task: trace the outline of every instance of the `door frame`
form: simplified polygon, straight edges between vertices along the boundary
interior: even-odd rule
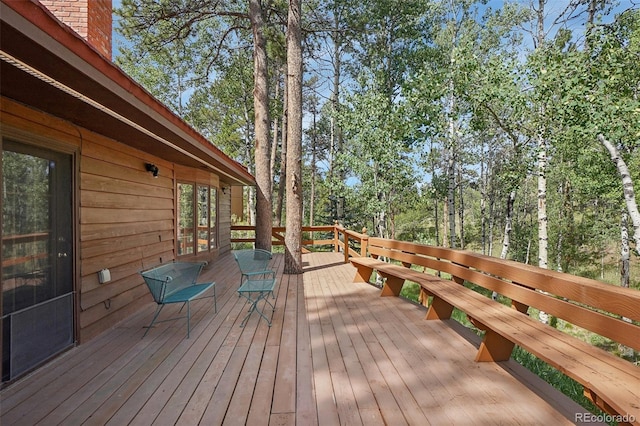
[[[74,129],[79,133],[77,137],[72,137],[70,143],[56,138],[36,133],[9,125],[3,122],[0,128],[0,154],[4,149],[4,139],[11,140],[12,142],[44,149],[71,156],[71,203],[72,227],[71,231],[72,237],[72,269],[71,274],[73,298],[72,328],[73,332],[73,346],[78,345],[79,331],[80,296],[79,287],[80,280],[79,261],[80,236],[79,229],[79,179],[80,167],[79,163],[80,147],[82,137],[78,129]],[[0,384],[0,389],[16,381],[11,380]],[[0,188],[3,181],[2,170],[0,166]],[[0,339],[0,353],[2,353],[2,339]],[[0,212],[2,209],[2,197],[0,197]],[[2,268],[0,268],[0,283],[2,280]],[[2,294],[0,290],[0,307]],[[1,167],[2,156],[0,156],[0,165]],[[2,219],[0,214],[0,227]]]

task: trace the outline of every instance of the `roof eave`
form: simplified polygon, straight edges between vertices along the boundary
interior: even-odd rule
[[[255,178],[246,168],[226,155],[156,99],[142,87],[70,29],[56,19],[41,5],[27,1],[4,2],[0,3],[1,28],[0,45],[3,54],[27,66],[16,70],[16,65],[3,60],[2,95],[61,117],[133,147],[177,163],[206,169],[219,174],[222,181],[234,185],[255,185]],[[45,94],[56,95],[59,102],[47,101]]]

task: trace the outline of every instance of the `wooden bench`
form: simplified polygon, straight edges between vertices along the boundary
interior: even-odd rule
[[[369,250],[372,257],[352,258],[351,262],[356,268],[355,282],[368,282],[374,270],[385,280],[380,296],[398,296],[406,279],[419,284],[424,301],[431,297],[426,316],[426,320],[444,320],[450,318],[454,307],[466,313],[472,323],[485,333],[475,359],[479,362],[508,360],[516,344],[583,385],[586,396],[621,424],[640,424],[640,367],[528,316],[528,307],[533,307],[636,350],[640,350],[640,292],[606,284],[596,281],[469,252],[370,237]],[[465,286],[465,281],[484,288],[489,292],[495,291],[510,300],[511,307],[500,303]],[[451,280],[411,269],[413,264],[451,275]],[[378,259],[383,256],[397,261],[401,264],[386,263]]]

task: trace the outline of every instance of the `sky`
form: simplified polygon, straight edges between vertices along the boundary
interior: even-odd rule
[[[613,0],[616,4],[613,9],[613,13],[604,20],[605,23],[611,21],[616,14],[633,7],[637,8],[640,7],[640,0]],[[571,0],[550,0],[545,8],[550,21],[567,7]],[[489,0],[486,6],[495,9],[503,8],[506,0]],[[114,45],[114,58],[118,51],[118,47],[123,41],[119,35],[114,31],[113,35]],[[581,30],[583,24],[575,23],[568,27],[573,30]],[[121,0],[112,0],[113,9],[120,7],[121,3]],[[526,5],[530,4],[532,0],[515,0],[521,4]],[[114,27],[115,29],[117,17],[114,14]]]

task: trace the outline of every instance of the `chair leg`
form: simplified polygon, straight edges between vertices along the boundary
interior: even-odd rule
[[[187,338],[191,337],[190,336],[190,305],[189,301],[186,302],[187,308]]]
[[[265,304],[264,303],[263,310],[266,306],[266,304],[269,304],[272,308],[272,312],[275,312],[275,306],[270,303],[268,299],[268,294],[269,293],[265,294],[261,292],[258,297],[258,298],[255,303],[257,304],[260,300],[264,300]],[[271,327],[272,323],[271,319],[267,318],[267,317],[263,312],[263,311],[257,308],[257,305],[255,310],[256,310],[262,318],[264,318],[267,322],[269,327]]]
[[[272,307],[272,311],[275,311],[275,307],[274,304],[271,303],[268,298],[268,294],[261,298],[265,301],[265,304],[267,304]]]
[[[152,327],[158,316],[160,312],[164,306],[164,304],[159,304],[157,308],[153,318],[147,329],[143,335],[142,338],[144,338],[148,332],[151,327],[152,329]]]
[[[256,307],[257,301],[251,301],[251,305],[249,310],[248,312],[242,321],[240,325],[240,327],[244,327],[250,316],[251,316],[252,312],[256,310]]]
[[[247,303],[251,303],[254,301],[251,298],[251,292],[248,293],[248,295],[243,292],[238,292],[238,297],[245,297],[243,298],[247,299]]]
[[[275,312],[275,306],[268,301],[269,292],[257,292],[258,294],[255,300],[250,299],[251,305],[249,310],[242,322],[241,321],[240,327],[244,327],[248,321],[249,318],[254,311],[258,313],[267,322],[269,327],[271,328],[272,322],[257,306],[260,301],[264,299],[265,305],[268,304],[272,307],[272,312]]]
[[[272,291],[270,292],[272,297],[272,299],[276,299],[275,295],[274,290],[270,290]],[[275,273],[273,274],[272,274],[274,281],[276,278],[276,277]]]

